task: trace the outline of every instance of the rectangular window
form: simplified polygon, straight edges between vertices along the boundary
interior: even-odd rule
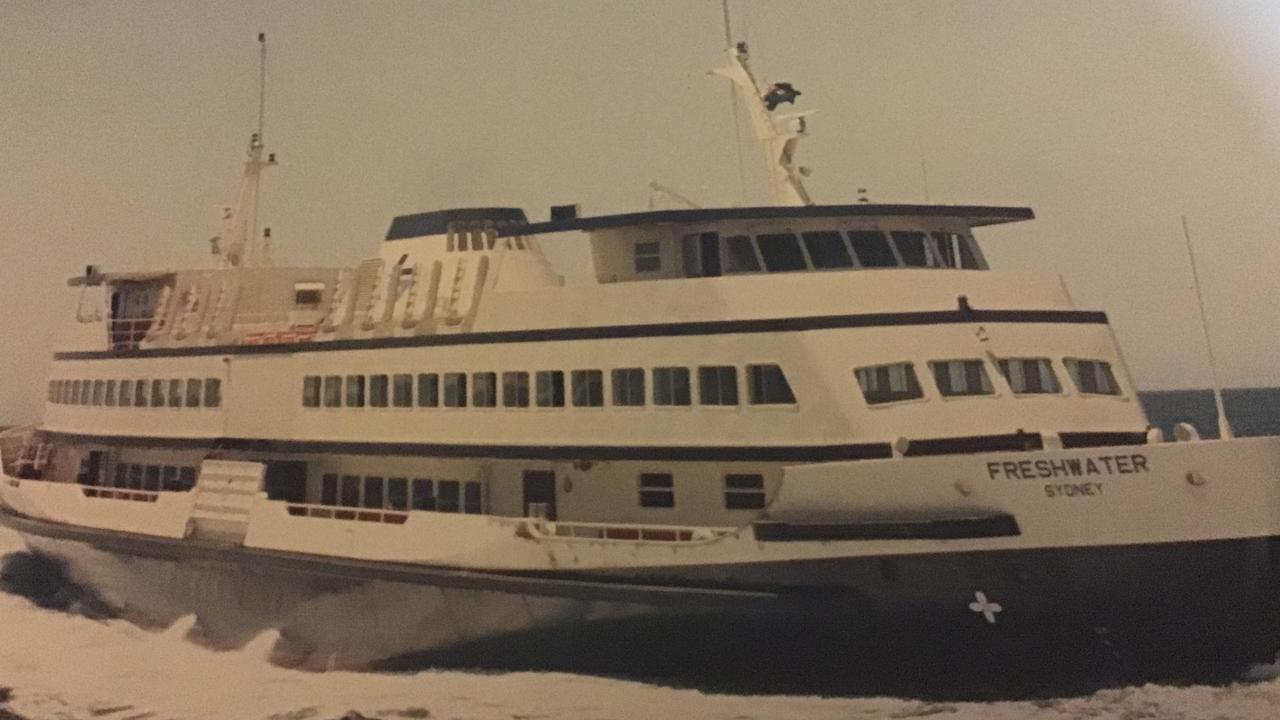
[[[417,374],[417,405],[420,407],[437,407],[439,404],[439,377],[437,373]]]
[[[1045,358],[1009,358],[998,360],[998,367],[1015,394],[1058,394],[1061,389],[1049,359]]]
[[[814,268],[819,269],[826,269],[849,268],[854,265],[842,234],[836,231],[802,232],[802,238]]]
[[[660,271],[661,267],[660,242],[642,242],[634,244],[634,267],[636,273]]]
[[[143,476],[144,474],[144,468],[139,464],[129,464],[129,470],[128,487],[131,489],[142,489],[144,482]]]
[[[957,247],[959,255],[960,267],[966,269],[982,269],[982,265],[978,257],[975,245],[975,241],[972,237],[965,235],[959,235],[957,238]]]
[[[565,403],[564,376],[562,371],[538,371],[535,376],[537,401],[538,407],[563,407]]]
[[[184,491],[189,490],[195,487],[197,479],[197,472],[195,467],[184,466],[179,468],[179,483],[180,489]]]
[[[436,511],[445,512],[456,513],[460,511],[460,489],[459,482],[455,480],[439,480],[437,484]]]
[[[674,496],[673,475],[664,473],[644,473],[639,476],[639,503],[640,507],[657,508],[674,508]]]
[[[394,407],[412,407],[413,403],[413,376],[409,374],[397,374],[392,377],[392,403]]]
[[[727,237],[725,241],[725,272],[730,274],[741,273],[759,272],[761,268],[753,240],[748,236],[739,235]]]
[[[363,507],[368,508],[381,509],[383,505],[384,478],[380,477],[371,476],[364,478],[364,491],[362,501]]]
[[[387,375],[383,374],[369,376],[368,380],[369,386],[369,405],[372,407],[379,407],[384,408],[389,406],[389,379]]]
[[[757,241],[765,269],[769,272],[805,271],[808,267],[796,236],[790,233],[780,233],[778,234],[764,234],[757,236]]]
[[[940,394],[945,397],[985,395],[991,395],[994,391],[982,360],[976,359],[940,361],[929,362]]]
[[[730,510],[747,509],[762,509],[765,505],[764,483],[762,475],[756,474],[727,474],[724,479],[724,498],[725,508]]]
[[[366,378],[362,375],[346,375],[344,384],[345,390],[345,407],[364,407],[366,399],[365,393],[366,387]]]
[[[338,474],[329,473],[322,476],[320,504],[333,506],[338,504]]]
[[[134,407],[146,407],[148,404],[148,380],[141,379],[136,382],[135,388]]]
[[[131,406],[134,394],[134,384],[132,380],[125,379],[120,381],[118,388],[118,406],[127,407]]]
[[[324,376],[324,406],[330,408],[341,407],[342,401],[342,377],[337,375]]]
[[[340,501],[340,505],[350,507],[358,507],[360,503],[361,477],[352,475],[343,475],[342,479]]]
[[[482,487],[481,483],[472,481],[464,483],[463,512],[467,514],[483,514],[483,502]]]
[[[114,468],[114,473],[113,486],[119,488],[123,488],[127,486],[127,482],[128,466],[123,463],[117,463]]]
[[[787,380],[779,365],[773,364],[747,365],[749,397],[749,403],[754,405],[769,404],[795,404],[796,400]]]
[[[147,465],[146,469],[144,485],[143,489],[151,491],[160,491],[161,467],[156,465]]]
[[[700,403],[704,405],[738,405],[738,394],[736,366],[703,366],[698,368]]]
[[[890,267],[898,267],[898,261],[884,234],[879,231],[850,231],[848,235],[849,240],[860,265],[865,268]]]
[[[873,405],[922,398],[923,394],[912,363],[896,363],[884,365],[860,368],[855,370],[855,376],[867,403]]]
[[[891,235],[899,254],[903,260],[903,264],[908,267],[929,267],[933,265],[925,244],[925,233],[918,231],[892,231]]]
[[[107,406],[115,406],[117,398],[116,381],[114,380],[106,380],[104,403]]]
[[[325,284],[317,282],[298,282],[294,284],[295,294],[295,305],[305,308],[312,308],[320,305]]]
[[[423,478],[414,478],[412,486],[412,510],[419,510],[434,511],[436,508],[436,504],[432,480]]]
[[[466,392],[467,378],[465,374],[461,373],[446,373],[444,376],[444,405],[447,407],[466,407]]]
[[[179,379],[168,379],[168,401],[167,406],[173,408],[182,407],[182,381]]]
[[[186,407],[201,407],[201,394],[203,383],[203,379],[191,378],[186,381],[185,404]]]
[[[403,477],[393,477],[388,479],[387,484],[387,508],[395,510],[409,510],[408,479]]]
[[[529,374],[525,372],[504,372],[503,377],[503,407],[528,407],[530,402]]]
[[[1063,361],[1078,390],[1083,394],[1116,395],[1121,394],[1110,364],[1106,361],[1068,358]]]
[[[943,232],[931,232],[930,237],[932,250],[938,259],[941,267],[952,268],[959,267],[959,259],[957,255],[957,242],[963,242],[963,237],[955,233]]]
[[[691,404],[690,377],[688,368],[678,367],[660,367],[653,369],[653,400],[655,405],[666,406],[686,406]]]
[[[571,374],[571,383],[573,402],[574,407],[596,407],[603,406],[603,376],[601,370],[573,370]]]
[[[220,407],[221,403],[221,380],[218,378],[206,378],[204,381],[204,399],[205,407],[214,408]]]
[[[92,384],[92,398],[91,403],[95,406],[100,406],[103,404],[105,392],[105,382],[102,380],[95,380]]]
[[[472,403],[474,407],[495,407],[497,403],[496,372],[477,372],[472,374]]]
[[[178,474],[178,467],[174,466],[164,466],[162,470],[161,481],[161,490],[168,491],[173,491],[180,490]]]
[[[624,368],[611,370],[611,379],[613,404],[617,406],[643,406],[645,402],[645,373],[643,368]]]
[[[305,376],[303,379],[302,394],[302,407],[316,408],[321,406],[321,386],[322,380],[320,376]]]

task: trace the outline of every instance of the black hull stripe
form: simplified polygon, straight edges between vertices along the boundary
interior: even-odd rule
[[[62,442],[119,447],[222,450],[279,454],[336,454],[446,458],[620,461],[624,460],[754,462],[809,462],[890,458],[893,454],[888,443],[872,443],[812,446],[599,446],[561,445],[537,446],[425,443],[273,440],[248,438],[190,438],[76,434],[45,430],[45,434]]]
[[[283,354],[353,350],[538,342],[559,342],[588,340],[768,333],[856,328],[989,323],[1107,324],[1107,318],[1104,312],[1067,310],[950,310],[900,313],[879,313],[748,320],[691,322],[483,332],[302,342],[256,345],[228,345],[122,350],[58,352],[54,357],[59,360],[85,360],[131,358],[160,358],[223,355]]]

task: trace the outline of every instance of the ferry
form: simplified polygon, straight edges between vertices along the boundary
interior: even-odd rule
[[[983,227],[1033,220],[1029,207],[872,203],[814,204],[793,159],[808,118],[784,109],[799,94],[790,84],[758,82],[743,44],[731,45],[721,74],[733,82],[769,162],[773,206],[658,209],[593,217],[560,205],[535,221],[517,207],[439,208],[395,217],[373,255],[352,268],[274,265],[255,219],[259,177],[275,160],[256,133],[211,267],[83,271],[68,282],[80,300],[50,367],[42,422],[0,437],[0,521],[123,617],[154,627],[194,616],[192,633],[229,648],[274,630],[277,654],[308,668],[357,667],[472,643],[683,619],[696,628],[960,628],[978,635],[1070,622],[1086,628],[1180,628],[1160,637],[1176,644],[1188,628],[1240,627],[1250,635],[1275,607],[1280,509],[1280,438],[1206,439],[1184,424],[1169,438],[1149,423],[1105,312],[1076,306],[1058,274],[991,268],[978,238]],[[566,284],[542,250],[563,242],[590,248],[590,278]]]

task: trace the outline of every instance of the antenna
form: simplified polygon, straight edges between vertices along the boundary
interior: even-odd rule
[[[1195,292],[1199,310],[1201,325],[1208,353],[1211,375],[1212,387],[1218,418],[1219,435],[1221,439],[1230,439],[1234,437],[1226,414],[1221,385],[1218,378],[1215,358],[1210,335],[1208,329],[1207,318],[1203,300],[1193,246],[1186,216],[1181,217],[1183,231],[1191,267]]]
[[[261,32],[257,35],[260,48],[259,107],[257,128],[257,132],[260,142],[264,137],[265,101],[267,49],[265,33]]]
[[[259,33],[257,37],[259,45],[259,105],[256,132],[252,134],[236,203],[224,217],[224,229],[220,236],[227,242],[222,254],[224,264],[230,267],[242,267],[255,264],[261,265],[269,262],[268,247],[265,242],[260,242],[258,234],[258,204],[260,175],[263,169],[276,164],[274,152],[263,159],[264,150],[263,133],[265,122],[266,61],[267,54],[265,33]]]
[[[741,125],[735,89],[731,86],[728,91],[735,136],[735,147],[740,185],[740,194],[741,202],[745,204],[747,191],[745,164],[741,134]],[[722,0],[723,21],[725,34],[725,49],[729,49],[733,47],[729,7],[729,0]]]

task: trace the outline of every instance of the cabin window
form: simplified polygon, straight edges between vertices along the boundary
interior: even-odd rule
[[[175,491],[180,490],[178,475],[178,467],[174,466],[164,466],[162,470],[161,483],[161,489],[167,491]]]
[[[414,478],[412,486],[412,509],[432,511],[436,510],[436,504],[432,480],[423,478]]]
[[[740,273],[759,272],[761,268],[760,261],[757,255],[754,242],[749,236],[738,235],[727,237],[725,241],[725,273]]]
[[[437,407],[439,403],[439,376],[435,373],[417,374],[417,405],[420,407]]]
[[[952,268],[961,267],[958,247],[964,244],[964,236],[955,233],[945,232],[931,232],[930,237],[931,248],[938,260],[941,267]]]
[[[456,513],[460,511],[460,491],[459,482],[455,480],[439,480],[437,484],[436,509],[439,512],[443,512]]]
[[[112,487],[122,488],[129,484],[129,466],[123,463],[116,463],[115,471],[115,475],[111,482]]]
[[[134,385],[132,380],[127,379],[119,381],[118,390],[118,405],[124,407],[129,407],[132,403],[134,391]]]
[[[389,379],[387,375],[383,374],[369,376],[369,406],[387,408],[389,404]]]
[[[639,506],[650,508],[674,508],[674,496],[673,475],[665,473],[642,473],[639,477]]]
[[[564,377],[562,371],[539,371],[535,375],[537,402],[538,407],[561,407],[565,406]]]
[[[342,380],[341,376],[334,375],[324,376],[324,406],[331,408],[341,406],[342,396]]]
[[[624,368],[612,370],[611,377],[613,404],[619,406],[643,406],[645,402],[645,373],[643,368]]]
[[[596,407],[603,406],[603,376],[601,370],[573,370],[570,375],[573,403],[574,407]]]
[[[380,477],[371,476],[364,478],[364,491],[362,501],[363,507],[381,509],[383,505],[384,478]]]
[[[765,268],[769,272],[803,271],[808,267],[796,236],[790,233],[781,233],[777,234],[762,234],[757,237],[759,248]]]
[[[982,265],[977,255],[975,244],[975,240],[971,237],[963,235],[957,235],[956,237],[960,263],[960,267],[967,269],[981,269]]]
[[[528,407],[530,402],[529,374],[525,372],[504,372],[503,377],[503,407]]]
[[[888,403],[921,398],[923,394],[912,363],[896,363],[884,365],[859,368],[855,370],[855,375],[866,402],[871,405]]]
[[[145,471],[144,489],[150,491],[159,491],[161,486],[160,484],[161,478],[161,467],[156,465],[147,465]]]
[[[197,479],[197,473],[196,468],[188,466],[179,467],[179,485],[181,490],[189,490],[195,487]]]
[[[342,479],[340,501],[339,505],[351,507],[358,507],[360,502],[361,477],[353,475],[343,475]]]
[[[991,395],[994,390],[986,371],[984,362],[978,358],[930,362],[930,366],[939,392],[944,397]]]
[[[892,267],[898,266],[898,261],[884,234],[879,231],[850,231],[848,235],[849,240],[860,265],[865,268]]]
[[[320,504],[325,505],[338,505],[338,474],[329,473],[322,476]]]
[[[925,233],[920,231],[893,231],[891,235],[899,254],[902,258],[904,265],[910,267],[929,267],[933,265],[925,244]]]
[[[775,364],[747,365],[749,403],[754,405],[771,404],[796,404],[796,399],[780,366]]]
[[[483,514],[483,496],[481,483],[472,481],[464,484],[463,489],[464,493],[463,500],[463,512],[467,514]]]
[[[735,366],[704,366],[698,368],[700,403],[704,405],[738,405],[737,371]]]
[[[655,405],[668,406],[686,406],[691,404],[690,377],[688,368],[678,367],[661,367],[653,369],[653,400]]]
[[[204,381],[204,398],[205,406],[211,408],[218,408],[221,404],[221,380],[218,378],[206,378]]]
[[[634,253],[634,268],[636,273],[649,272],[656,272],[661,270],[660,242],[636,242],[633,247]]]
[[[302,395],[302,406],[312,408],[320,407],[321,403],[321,376],[306,376],[303,378]]]
[[[393,477],[388,479],[387,484],[387,508],[395,510],[409,510],[408,479],[403,477]]]
[[[324,283],[303,282],[295,283],[295,304],[300,307],[309,308],[313,308],[321,304]]]
[[[444,405],[447,407],[466,407],[467,376],[463,373],[446,373],[444,376]]]
[[[191,378],[186,381],[185,404],[188,407],[200,407],[201,403],[201,392],[203,384],[203,379]]]
[[[1045,358],[1008,358],[998,360],[999,370],[1008,382],[1012,391],[1016,394],[1058,394],[1061,389],[1049,359]]]
[[[761,474],[729,474],[724,477],[724,505],[726,509],[734,510],[745,509],[762,509],[765,505],[764,482]]]
[[[1110,364],[1104,361],[1068,358],[1063,360],[1068,372],[1080,393],[1086,394],[1109,395],[1121,395],[1120,390],[1115,378]]]
[[[117,397],[116,384],[116,380],[106,380],[104,402],[105,406],[115,406]]]
[[[802,233],[802,238],[814,268],[819,269],[828,269],[849,268],[853,266],[853,262],[841,233],[834,231],[823,231]]]
[[[136,383],[134,389],[134,407],[146,407],[148,404],[148,394],[147,392],[148,384],[147,380],[139,379]]]
[[[472,374],[472,403],[474,407],[495,407],[497,403],[496,372],[478,372]]]
[[[396,407],[412,407],[413,403],[413,376],[409,374],[397,374],[392,377],[392,404]]]
[[[365,392],[366,390],[366,380],[364,375],[349,375],[345,377],[345,407],[364,407],[366,400]]]
[[[105,392],[105,382],[102,380],[94,380],[92,386],[92,405],[99,406],[103,404]]]
[[[129,470],[128,487],[131,489],[142,489],[144,480],[143,478],[144,472],[143,466],[139,464],[129,464]]]
[[[175,408],[182,407],[182,381],[179,379],[169,379],[168,384],[168,407]]]

